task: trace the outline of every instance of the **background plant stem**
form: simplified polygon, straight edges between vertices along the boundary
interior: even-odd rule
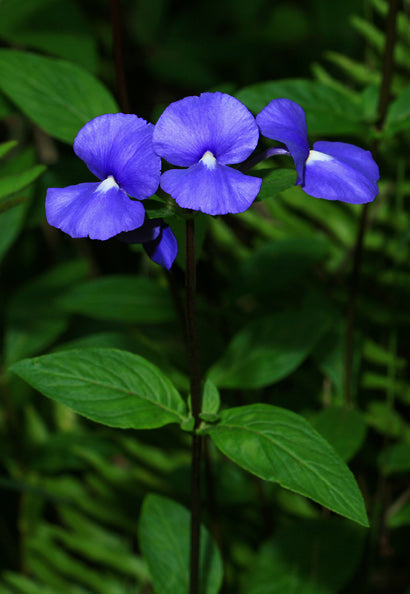
[[[186,225],[186,317],[190,380],[190,390],[192,414],[195,421],[194,430],[199,426],[200,418],[202,393],[200,371],[199,348],[196,306],[196,270],[195,247],[195,224],[193,218],[187,220]],[[189,594],[198,594],[199,588],[199,571],[201,507],[201,465],[202,437],[194,432],[192,440],[191,477],[191,508],[190,561],[190,575]]]
[[[362,210],[353,255],[353,266],[346,318],[345,363],[345,400],[347,405],[351,405],[353,398],[353,374],[354,340],[356,309],[356,304],[365,235],[369,222],[369,204],[365,204]],[[382,78],[379,95],[378,110],[378,119],[376,125],[377,130],[381,130],[384,124],[389,106],[394,68],[394,50],[396,39],[396,26],[399,0],[390,0],[386,24],[386,40],[382,71]],[[378,156],[379,140],[376,140],[371,148],[374,158]]]
[[[122,47],[122,34],[119,3],[119,0],[110,0],[112,32],[113,48],[113,55],[115,67],[116,79],[120,108],[123,113],[130,113],[130,106],[128,96],[124,67]]]

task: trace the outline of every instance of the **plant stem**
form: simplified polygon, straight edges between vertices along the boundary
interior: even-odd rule
[[[119,0],[110,0],[111,15],[113,46],[113,52],[119,101],[120,106],[123,113],[130,113],[130,108],[125,77],[123,60],[122,45],[122,37],[120,13]]]
[[[192,442],[191,475],[191,516],[190,551],[190,573],[189,594],[198,594],[199,590],[200,525],[201,505],[201,465],[202,437],[195,432],[200,423],[200,419],[202,392],[201,384],[197,319],[196,304],[196,271],[195,248],[195,224],[193,218],[187,220],[186,225],[186,318],[190,379],[190,390],[192,414],[195,421]]]
[[[369,204],[365,204],[362,210],[353,255],[353,265],[346,319],[345,360],[345,400],[347,405],[351,405],[353,397],[352,382],[353,372],[354,338],[356,305],[365,234],[369,224]],[[385,121],[389,105],[394,68],[394,50],[396,39],[396,28],[398,8],[398,0],[390,0],[386,24],[386,39],[382,71],[382,78],[379,95],[377,129],[381,130]],[[373,156],[377,155],[379,144],[378,139],[373,143],[372,150]]]

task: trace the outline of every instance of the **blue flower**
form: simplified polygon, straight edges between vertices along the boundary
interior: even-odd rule
[[[169,270],[171,267],[177,255],[178,247],[176,239],[168,224],[164,223],[161,219],[149,219],[141,227],[132,231],[119,234],[117,239],[130,244],[142,244],[144,249],[149,257],[156,263],[164,267]]]
[[[288,99],[274,99],[257,115],[256,120],[263,135],[271,139],[284,143],[294,161],[297,173],[297,182],[306,193],[314,197],[347,202],[356,204],[371,202],[378,193],[379,170],[370,152],[348,143],[321,141],[315,142],[311,151],[309,146],[306,120],[304,110],[296,103]]]
[[[140,200],[152,196],[158,188],[161,169],[161,160],[154,152],[152,146],[153,125],[135,115],[118,113],[101,115],[87,123],[78,133],[74,142],[74,151],[87,165],[90,171],[101,181],[93,183],[82,183],[64,188],[49,188],[46,197],[46,216],[49,224],[60,229],[74,238],[87,237],[100,240],[106,240],[124,231],[131,231],[141,226],[144,222],[145,210]]]
[[[226,94],[218,92],[212,93],[207,92],[197,96],[190,96],[169,105],[161,115],[154,129],[153,142],[155,152],[171,164],[186,169],[170,169],[162,175],[160,183],[162,189],[171,195],[182,208],[197,210],[213,215],[243,212],[252,204],[260,189],[262,179],[245,175],[239,171],[227,166],[243,162],[252,152],[258,143],[259,131],[255,119],[246,107],[236,99]]]

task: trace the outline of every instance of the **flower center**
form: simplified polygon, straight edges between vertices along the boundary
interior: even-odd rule
[[[102,192],[105,193],[111,189],[113,188],[117,188],[119,187],[114,178],[111,174],[104,180],[100,183],[97,189],[98,192]]]
[[[216,163],[216,159],[211,151],[207,150],[204,154],[200,160],[208,169],[212,169],[215,167]]]

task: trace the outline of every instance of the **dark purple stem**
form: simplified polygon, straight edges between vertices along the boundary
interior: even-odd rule
[[[196,271],[195,248],[195,224],[193,218],[186,221],[186,319],[189,362],[191,406],[192,412],[195,422],[194,429],[198,428],[200,421],[202,394],[200,370],[199,346],[196,305]],[[201,463],[202,437],[194,431],[192,439],[191,476],[191,525],[190,548],[190,573],[189,594],[198,594],[199,588],[200,529],[201,515]]]
[[[352,387],[354,344],[354,337],[356,305],[365,234],[369,223],[369,204],[365,204],[362,210],[353,255],[353,267],[350,286],[350,291],[346,316],[345,361],[345,399],[348,406],[352,401]],[[398,0],[390,0],[386,26],[386,40],[382,73],[382,79],[379,96],[377,129],[382,130],[389,105],[394,67],[394,50],[396,38],[396,27],[398,8]],[[378,140],[372,145],[372,151],[374,158],[378,151]]]
[[[253,155],[240,166],[239,170],[244,173],[249,170],[260,162],[271,157],[279,155],[283,155],[290,156],[289,150],[288,152],[287,149],[276,147],[272,147],[261,152],[255,155]]]
[[[113,43],[113,53],[115,68],[117,85],[120,107],[123,113],[130,113],[130,106],[128,97],[123,58],[122,45],[122,34],[119,3],[119,0],[110,0],[111,16]]]

